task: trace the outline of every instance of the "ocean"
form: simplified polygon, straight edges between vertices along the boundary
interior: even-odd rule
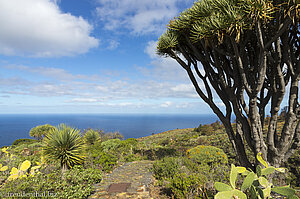
[[[179,129],[186,128],[192,128],[196,127],[200,124],[208,124],[216,121],[217,117],[214,115],[194,115],[180,114],[176,115],[174,114],[170,115],[164,114],[2,114],[0,117],[0,147],[3,146],[11,145],[14,140],[22,138],[30,138],[29,133],[30,129],[38,125],[49,124],[56,126],[62,123],[64,123],[81,130],[90,128],[97,129],[101,129],[105,132],[113,132],[117,131],[124,135],[124,138],[135,138],[147,136],[158,133],[179,128]]]

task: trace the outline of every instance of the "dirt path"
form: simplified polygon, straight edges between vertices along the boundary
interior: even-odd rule
[[[138,161],[127,163],[117,168],[110,174],[105,175],[100,183],[95,185],[95,193],[88,198],[91,199],[108,199],[106,198],[113,199],[125,199],[129,198],[138,199],[151,199],[150,194],[148,188],[149,184],[153,181],[152,173],[150,171],[151,166],[152,168],[153,161],[144,160],[142,161]]]

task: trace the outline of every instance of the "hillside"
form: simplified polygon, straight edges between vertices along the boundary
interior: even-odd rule
[[[201,125],[197,128],[177,129],[168,131],[137,139],[131,138],[122,141],[122,135],[118,133],[106,133],[92,129],[86,130],[81,138],[84,145],[80,152],[83,158],[81,163],[70,168],[65,172],[61,173],[61,166],[59,162],[44,156],[42,151],[46,141],[30,139],[24,139],[16,140],[11,146],[3,148],[0,153],[0,183],[2,193],[16,192],[20,193],[25,191],[26,193],[41,192],[48,191],[52,193],[56,192],[58,197],[67,198],[85,198],[94,193],[94,184],[101,184],[103,176],[127,162],[136,162],[144,160],[149,160],[154,163],[151,171],[156,180],[151,188],[153,194],[161,198],[168,198],[172,196],[176,198],[183,198],[190,194],[195,194],[195,191],[202,187],[201,197],[206,198],[211,198],[215,193],[213,185],[215,181],[229,182],[229,168],[232,163],[238,165],[223,126],[218,122],[208,125]],[[295,187],[299,186],[299,171],[300,155],[298,150],[297,153],[289,160],[285,166],[290,172],[286,175],[281,175],[275,183],[283,184],[287,182]]]

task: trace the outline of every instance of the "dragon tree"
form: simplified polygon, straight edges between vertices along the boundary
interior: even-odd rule
[[[207,103],[223,124],[230,141],[241,165],[251,168],[258,162],[251,162],[245,148],[250,148],[250,155],[255,155],[260,152],[268,163],[278,167],[284,162],[300,147],[300,115],[299,92],[300,68],[300,28],[299,24],[300,12],[300,0],[199,0],[190,8],[184,11],[177,17],[171,20],[166,31],[159,39],[157,46],[157,51],[159,55],[173,58],[180,64],[187,74],[199,96]],[[277,128],[279,111],[283,106],[287,106],[283,128]],[[269,122],[265,122],[266,114],[270,114]],[[219,106],[221,100],[224,107]],[[233,117],[236,121],[233,126]]]

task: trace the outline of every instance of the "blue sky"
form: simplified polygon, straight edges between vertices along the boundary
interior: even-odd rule
[[[0,0],[0,104],[2,113],[199,113],[211,113],[209,107],[197,96],[195,91],[183,69],[174,61],[169,58],[158,57],[155,53],[157,39],[165,30],[168,21],[193,4],[193,0],[59,0]]]

